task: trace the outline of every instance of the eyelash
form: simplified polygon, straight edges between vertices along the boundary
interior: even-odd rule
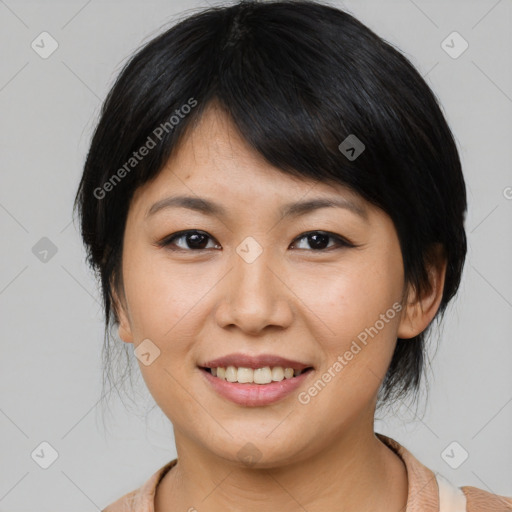
[[[185,230],[183,231],[177,232],[164,238],[156,244],[159,247],[165,247],[171,251],[180,252],[199,252],[211,249],[212,248],[195,249],[171,248],[175,240],[178,240],[185,237],[190,234],[204,234],[212,240],[216,240],[204,231],[198,230]],[[293,243],[314,234],[319,234],[327,236],[330,238],[335,240],[338,246],[337,248],[353,248],[357,246],[346,239],[340,236],[330,232],[318,230],[306,232],[294,239]],[[329,251],[333,249],[333,246],[322,249],[310,249],[310,251],[319,253]],[[301,251],[305,249],[297,249]]]

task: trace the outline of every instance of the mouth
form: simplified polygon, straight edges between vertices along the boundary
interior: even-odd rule
[[[290,366],[263,366],[253,368],[249,367],[229,365],[230,366],[200,366],[199,368],[214,377],[218,379],[233,383],[267,385],[273,383],[296,378],[303,374],[313,370],[312,366],[294,368]]]
[[[311,365],[279,356],[270,354],[253,355],[237,353],[201,363],[198,367],[208,387],[218,395],[231,402],[244,407],[257,407],[266,406],[281,401],[293,394],[299,387],[304,386],[315,368]]]

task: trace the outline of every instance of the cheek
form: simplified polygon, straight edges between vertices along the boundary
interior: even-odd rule
[[[124,269],[126,295],[129,301],[133,327],[138,339],[145,338],[153,338],[161,343],[168,339],[175,339],[177,332],[194,320],[195,311],[208,289],[212,288],[216,282],[215,277],[205,269],[202,276],[196,267],[171,263],[163,251],[156,255],[153,248],[148,250],[133,248],[129,258],[127,258]]]
[[[213,286],[214,282],[212,276],[204,276],[203,280],[196,272],[192,273],[186,269],[186,265],[172,265],[163,253],[158,255],[144,248],[134,247],[127,250],[123,269],[126,295],[129,303],[135,346],[146,339],[151,340],[160,350],[158,357],[147,366],[138,360],[140,372],[151,394],[159,406],[166,412],[170,409],[169,404],[186,401],[187,397],[179,383],[184,383],[183,372],[188,370],[188,360],[190,359],[199,323],[197,316],[200,310],[201,299],[207,291],[204,287]]]
[[[403,281],[401,260],[391,253],[367,254],[360,258],[355,257],[352,264],[328,270],[325,276],[316,273],[315,279],[302,281],[302,291],[298,291],[297,295],[307,297],[305,302],[318,320],[324,335],[324,344],[329,351],[342,349],[360,334],[375,324],[379,320],[381,313],[387,316],[382,335],[393,338],[398,322],[398,316],[394,310],[387,315],[386,312],[400,299]],[[383,327],[380,321],[377,327]]]
[[[208,299],[208,292],[213,289],[219,280],[218,272],[206,263],[202,265],[188,265],[171,262],[164,252],[156,253],[149,249],[134,246],[128,250],[123,270],[125,279],[125,289],[129,304],[135,345],[148,338],[160,349],[159,355],[148,367],[139,361],[139,368],[148,388],[156,401],[164,410],[168,410],[169,404],[174,401],[187,400],[186,394],[181,395],[181,387],[174,379],[184,383],[184,376],[196,364],[193,355],[199,332],[204,322],[204,314]]]
[[[310,294],[311,302],[307,304],[321,320],[321,334],[317,330],[317,340],[325,356],[325,362],[319,374],[318,379],[306,392],[302,399],[312,401],[319,410],[328,409],[332,418],[342,418],[348,422],[372,404],[390,363],[395,346],[399,319],[402,278],[401,260],[381,254],[380,258],[369,258],[368,262],[361,260],[358,265],[348,266],[346,272],[339,271],[329,279],[320,280],[325,284],[320,292]]]

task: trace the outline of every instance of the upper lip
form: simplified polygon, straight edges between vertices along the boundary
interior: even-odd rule
[[[210,361],[205,362],[201,367],[210,368],[226,367],[230,366],[250,368],[255,369],[267,366],[272,367],[279,366],[285,368],[292,368],[295,370],[303,370],[313,366],[307,364],[270,354],[251,355],[236,353],[220,357]]]

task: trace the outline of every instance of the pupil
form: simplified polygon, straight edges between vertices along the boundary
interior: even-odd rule
[[[188,242],[190,247],[197,248],[201,249],[205,247],[202,246],[207,244],[203,243],[206,241],[206,237],[204,234],[194,233],[188,235]]]
[[[308,236],[309,242],[311,247],[315,249],[319,249],[326,248],[321,246],[323,245],[327,245],[328,240],[329,236],[324,234],[312,234]],[[320,243],[319,244],[318,239],[320,239]]]

